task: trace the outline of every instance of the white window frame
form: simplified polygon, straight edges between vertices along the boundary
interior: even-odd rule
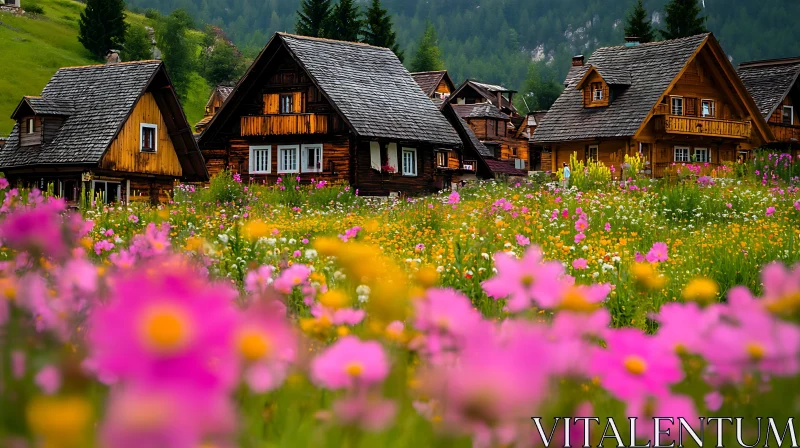
[[[687,163],[691,162],[691,148],[687,146],[675,146],[674,149],[674,159],[673,157],[674,162],[683,163]],[[679,150],[681,151],[682,157],[678,157]]]
[[[701,116],[704,118],[715,118],[716,116],[716,100],[710,99],[701,99]],[[705,103],[709,103],[709,110],[710,114],[708,115],[707,116],[704,112],[704,105]]]
[[[794,107],[792,106],[783,106],[782,110],[781,121],[782,124],[786,124],[783,119],[783,113],[784,115],[787,109],[789,110],[790,123],[789,121],[788,125],[794,125]]]
[[[593,91],[593,101],[602,101],[603,99],[603,91],[602,86],[599,88],[595,88]]]
[[[26,134],[30,135],[35,133],[35,119],[33,118],[28,118],[26,121]]]
[[[279,145],[277,148],[278,166],[277,173],[280,174],[299,173],[300,163],[300,155],[299,153],[300,145]],[[295,157],[295,163],[296,165],[294,169],[288,169],[283,166],[283,161],[282,152],[287,150],[294,151]]]
[[[321,143],[317,144],[305,144],[301,145],[301,161],[300,159],[302,173],[321,173],[324,169],[323,161],[324,153],[324,145]],[[319,157],[318,164],[319,166],[315,168],[308,168],[307,159],[307,149],[317,149],[318,159]]]
[[[290,93],[283,94],[279,94],[279,114],[283,115],[294,114],[294,95]],[[292,106],[286,111],[284,110],[284,106]]]
[[[678,116],[685,116],[685,104],[684,97],[680,96],[670,96],[670,111],[671,115]],[[680,113],[675,113],[676,111],[675,103],[676,99],[680,101]]]
[[[692,157],[696,163],[710,163],[710,148],[702,147],[695,147],[692,152]],[[698,152],[704,152],[705,156],[704,159],[706,160],[702,160],[697,156]]]
[[[272,163],[271,158],[272,150],[271,152],[272,146],[270,145],[255,145],[249,147],[249,174],[271,174],[271,169]],[[255,154],[257,152],[266,151],[266,170],[258,170]]]
[[[418,168],[417,149],[415,148],[402,147],[401,153],[402,169],[402,175],[405,176],[413,177],[418,175]],[[410,153],[413,158],[413,165],[406,163],[406,155]]]
[[[140,143],[140,152],[149,153],[158,153],[158,126],[154,124],[144,123],[140,123],[140,133],[139,137]],[[144,129],[153,129],[153,150],[145,150],[143,145],[144,141],[143,135]]]
[[[589,145],[587,149],[586,159],[587,163],[590,160],[597,162],[599,161],[599,145]],[[592,152],[594,152],[594,156],[593,157]]]

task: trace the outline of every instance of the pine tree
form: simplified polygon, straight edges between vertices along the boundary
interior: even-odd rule
[[[332,9],[330,0],[304,0],[298,13],[298,18],[295,29],[296,33],[301,35],[313,37],[328,37]]]
[[[196,61],[194,52],[195,44],[188,39],[187,34],[189,22],[187,20],[188,14],[186,10],[179,9],[164,18],[157,27],[156,38],[158,46],[163,55],[163,60],[174,87],[179,96],[184,99],[188,93],[191,76]]]
[[[652,26],[648,14],[643,5],[642,0],[637,0],[637,2],[633,9],[627,17],[625,27],[624,29],[626,37],[638,37],[640,43],[646,43],[654,41],[654,35]]]
[[[340,0],[338,4],[333,7],[330,24],[329,37],[338,40],[354,42],[358,41],[359,36],[362,31],[362,25],[361,14],[357,6],[355,5],[353,0]]]
[[[396,54],[402,62],[404,58],[404,53],[399,49],[396,34],[393,30],[393,24],[387,10],[382,8],[380,0],[373,0],[366,13],[365,27],[363,31],[364,37],[363,42],[367,43],[374,46],[389,48]]]
[[[152,43],[144,26],[138,25],[131,25],[127,31],[125,41],[121,56],[122,61],[135,61],[152,59]]]
[[[410,68],[411,72],[421,72],[442,70],[444,66],[442,62],[438,45],[438,38],[434,27],[429,21],[424,33],[420,40]]]
[[[701,15],[702,9],[698,3],[698,0],[671,0],[665,7],[665,21],[666,29],[659,31],[665,39],[673,39],[690,36],[707,32],[706,25],[706,17]]]
[[[123,46],[127,27],[124,0],[88,0],[79,20],[79,34],[78,39],[85,48],[98,58],[102,58],[108,50]]]

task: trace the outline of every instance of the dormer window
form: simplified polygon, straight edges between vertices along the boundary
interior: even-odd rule
[[[26,125],[25,129],[27,134],[34,134],[35,130],[35,119],[33,118],[29,118],[27,119],[26,120]]]
[[[603,99],[603,93],[602,84],[598,83],[594,83],[596,84],[593,84],[593,101],[602,101]]]

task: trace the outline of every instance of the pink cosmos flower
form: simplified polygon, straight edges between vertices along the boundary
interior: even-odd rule
[[[294,287],[302,285],[306,283],[311,273],[311,269],[307,266],[302,264],[294,264],[282,272],[280,274],[273,284],[275,289],[279,292],[286,295],[291,294]]]
[[[342,241],[346,242],[357,237],[359,232],[362,230],[362,226],[356,226],[349,229],[347,229],[343,235],[339,235],[339,238],[343,240]]]
[[[645,256],[640,252],[636,251],[635,253],[635,257],[634,258],[636,263],[644,263],[646,260]]]
[[[770,206],[770,207],[767,208],[765,213],[766,217],[771,217],[774,215],[775,211],[775,207]]]
[[[456,351],[468,333],[474,329],[482,320],[480,313],[474,309],[468,297],[453,289],[444,289],[432,288],[426,291],[425,297],[414,301],[415,313],[414,325],[417,330],[425,334],[425,341],[428,350],[434,357],[438,355],[440,351]]]
[[[573,269],[580,270],[584,270],[587,268],[588,264],[587,260],[583,258],[578,258],[573,261],[572,264]]]
[[[209,389],[231,387],[235,382],[238,371],[233,338],[237,315],[232,303],[237,293],[229,287],[204,281],[196,271],[179,259],[171,258],[150,263],[145,267],[120,273],[111,285],[109,302],[94,308],[88,323],[88,341],[91,363],[99,377],[143,384],[157,383],[165,387],[171,384],[179,384],[186,387],[193,385]]]
[[[682,429],[678,418],[683,418],[694,428],[698,428],[699,418],[691,397],[669,394],[662,397],[655,398],[651,397],[633,400],[628,403],[626,415],[630,417],[636,417],[636,436],[644,441],[653,440],[654,445],[666,446],[671,442],[678,443],[679,433]],[[665,432],[669,429],[669,436],[665,433],[661,435],[659,441],[654,441],[655,429],[655,417],[665,419],[672,418],[672,423],[668,420],[660,420],[659,429]],[[684,431],[683,440],[692,440]]]
[[[563,265],[558,262],[545,262],[540,248],[535,245],[531,245],[524,255],[522,259],[518,260],[510,255],[502,252],[496,254],[494,258],[495,264],[498,274],[494,277],[481,283],[487,295],[496,299],[508,298],[507,309],[511,312],[517,312],[530,308],[532,300],[541,303],[550,303],[557,299],[559,291],[558,285],[564,273]]]
[[[311,306],[310,312],[313,317],[320,318],[324,316],[334,325],[343,325],[352,326],[360,324],[366,316],[366,312],[363,310],[358,310],[351,308],[342,308],[337,310],[333,310],[325,307],[318,303],[316,303]]]
[[[660,323],[659,329],[655,337],[663,346],[665,350],[680,354],[685,353],[700,353],[704,351],[709,333],[719,320],[720,308],[716,306],[702,308],[696,303],[692,302],[687,304],[673,303],[664,304],[658,314],[652,317]],[[686,324],[691,321],[691,325]]]
[[[47,202],[31,208],[18,210],[8,215],[0,225],[0,238],[4,245],[19,251],[33,251],[52,257],[59,258],[67,255],[67,246],[65,242],[65,234],[61,214],[66,208],[65,201],[52,199]]]
[[[576,244],[578,244],[586,238],[586,235],[583,233],[577,233],[574,238],[575,245]]]
[[[95,254],[99,255],[103,252],[105,252],[113,250],[115,246],[114,244],[107,240],[102,240],[95,243],[94,248]]]
[[[666,243],[658,242],[654,243],[652,247],[646,256],[646,260],[651,263],[664,262],[668,260],[668,247]]]
[[[51,395],[57,393],[61,386],[61,373],[58,368],[52,365],[47,365],[38,372],[34,378],[34,381],[39,388],[47,395]]]
[[[776,302],[782,299],[789,298],[800,293],[800,264],[795,265],[792,269],[788,269],[782,264],[778,262],[774,262],[765,266],[762,271],[762,282],[764,286],[763,298],[770,303]]]
[[[611,226],[609,222],[606,222],[604,226],[604,230],[607,232],[610,232],[611,230]]]
[[[368,431],[380,431],[385,429],[390,426],[397,412],[397,406],[394,401],[377,398],[369,398],[363,394],[357,394],[356,396],[344,397],[335,401],[332,406],[334,414],[339,422],[345,425],[360,427]]]
[[[389,372],[389,362],[383,349],[379,343],[374,341],[363,342],[355,336],[346,336],[335,343],[314,359],[311,364],[311,379],[316,385],[329,389],[349,389],[367,387],[380,383],[386,378]]]
[[[8,180],[5,178],[0,178],[0,190],[5,190],[7,187],[8,189],[9,184]]]
[[[460,197],[459,193],[457,191],[453,190],[449,196],[447,204],[457,204],[459,203],[461,198]]]
[[[575,223],[575,230],[580,233],[582,233],[586,230],[588,229],[588,223],[586,219],[582,218],[579,218]]]
[[[530,245],[530,239],[523,235],[517,233],[516,237],[516,241],[518,245],[522,246],[526,246]]]
[[[796,201],[795,203],[794,201],[794,208],[799,211],[800,211],[800,201]]]
[[[683,379],[683,374],[679,358],[673,353],[666,351],[658,341],[636,329],[624,328],[606,334],[607,349],[596,348],[592,357],[590,371],[600,378],[601,385],[613,395],[622,400],[639,400],[649,396],[663,397],[669,394],[669,387]]]
[[[268,286],[273,283],[272,275],[275,267],[268,265],[261,265],[257,269],[249,271],[246,276],[244,284],[246,291],[252,294],[261,294],[266,292]]]
[[[280,386],[285,378],[290,364],[296,360],[297,354],[297,338],[292,327],[287,320],[285,306],[278,302],[259,302],[240,313],[240,320],[236,328],[235,345],[245,369],[244,376],[249,387],[255,392],[262,393],[272,390]]]

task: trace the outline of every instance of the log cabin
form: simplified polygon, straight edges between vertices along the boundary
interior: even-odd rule
[[[513,103],[513,95],[518,92],[501,86],[485,83],[474,80],[466,80],[463,84],[456,89],[451,95],[453,104],[465,105],[490,103],[504,113],[510,116],[518,116],[519,114]]]
[[[221,85],[215,87],[208,100],[204,110],[204,118],[194,126],[197,133],[201,133],[230,95],[233,90],[233,87]]]
[[[208,177],[203,159],[162,62],[157,60],[116,64],[63,68],[57,71],[39,96],[25,96],[11,115],[16,122],[6,145],[0,151],[0,169],[11,183],[44,189],[53,184],[56,194],[72,202],[88,191],[108,202],[148,201],[154,202],[167,200],[176,180],[204,182]]]
[[[771,130],[713,34],[708,33],[679,39],[643,44],[631,41],[621,46],[598,48],[585,65],[581,56],[576,57],[565,82],[567,86],[535,131],[533,141],[551,151],[551,171],[555,172],[574,152],[580,160],[594,159],[619,168],[624,162],[624,155],[642,154],[649,164],[645,174],[660,178],[668,167],[676,163],[700,163],[716,165],[749,157],[750,151],[773,139]]]
[[[435,191],[443,187],[441,178],[437,178],[437,161],[462,145],[459,136],[391,50],[362,44],[276,33],[254,61],[221,108],[208,124],[198,141],[211,174],[227,169],[252,182],[273,182],[283,176],[297,176],[303,182],[314,180],[347,182],[363,195],[418,194]]]
[[[410,73],[414,79],[423,91],[429,98],[433,99],[436,105],[446,101],[455,89],[454,83],[446,70],[440,70],[442,71],[420,72]]]
[[[740,64],[738,72],[744,84],[755,101],[759,109],[772,131],[775,140],[768,145],[777,149],[788,151],[796,156],[800,154],[800,58],[788,58],[784,59],[757,61]]]

